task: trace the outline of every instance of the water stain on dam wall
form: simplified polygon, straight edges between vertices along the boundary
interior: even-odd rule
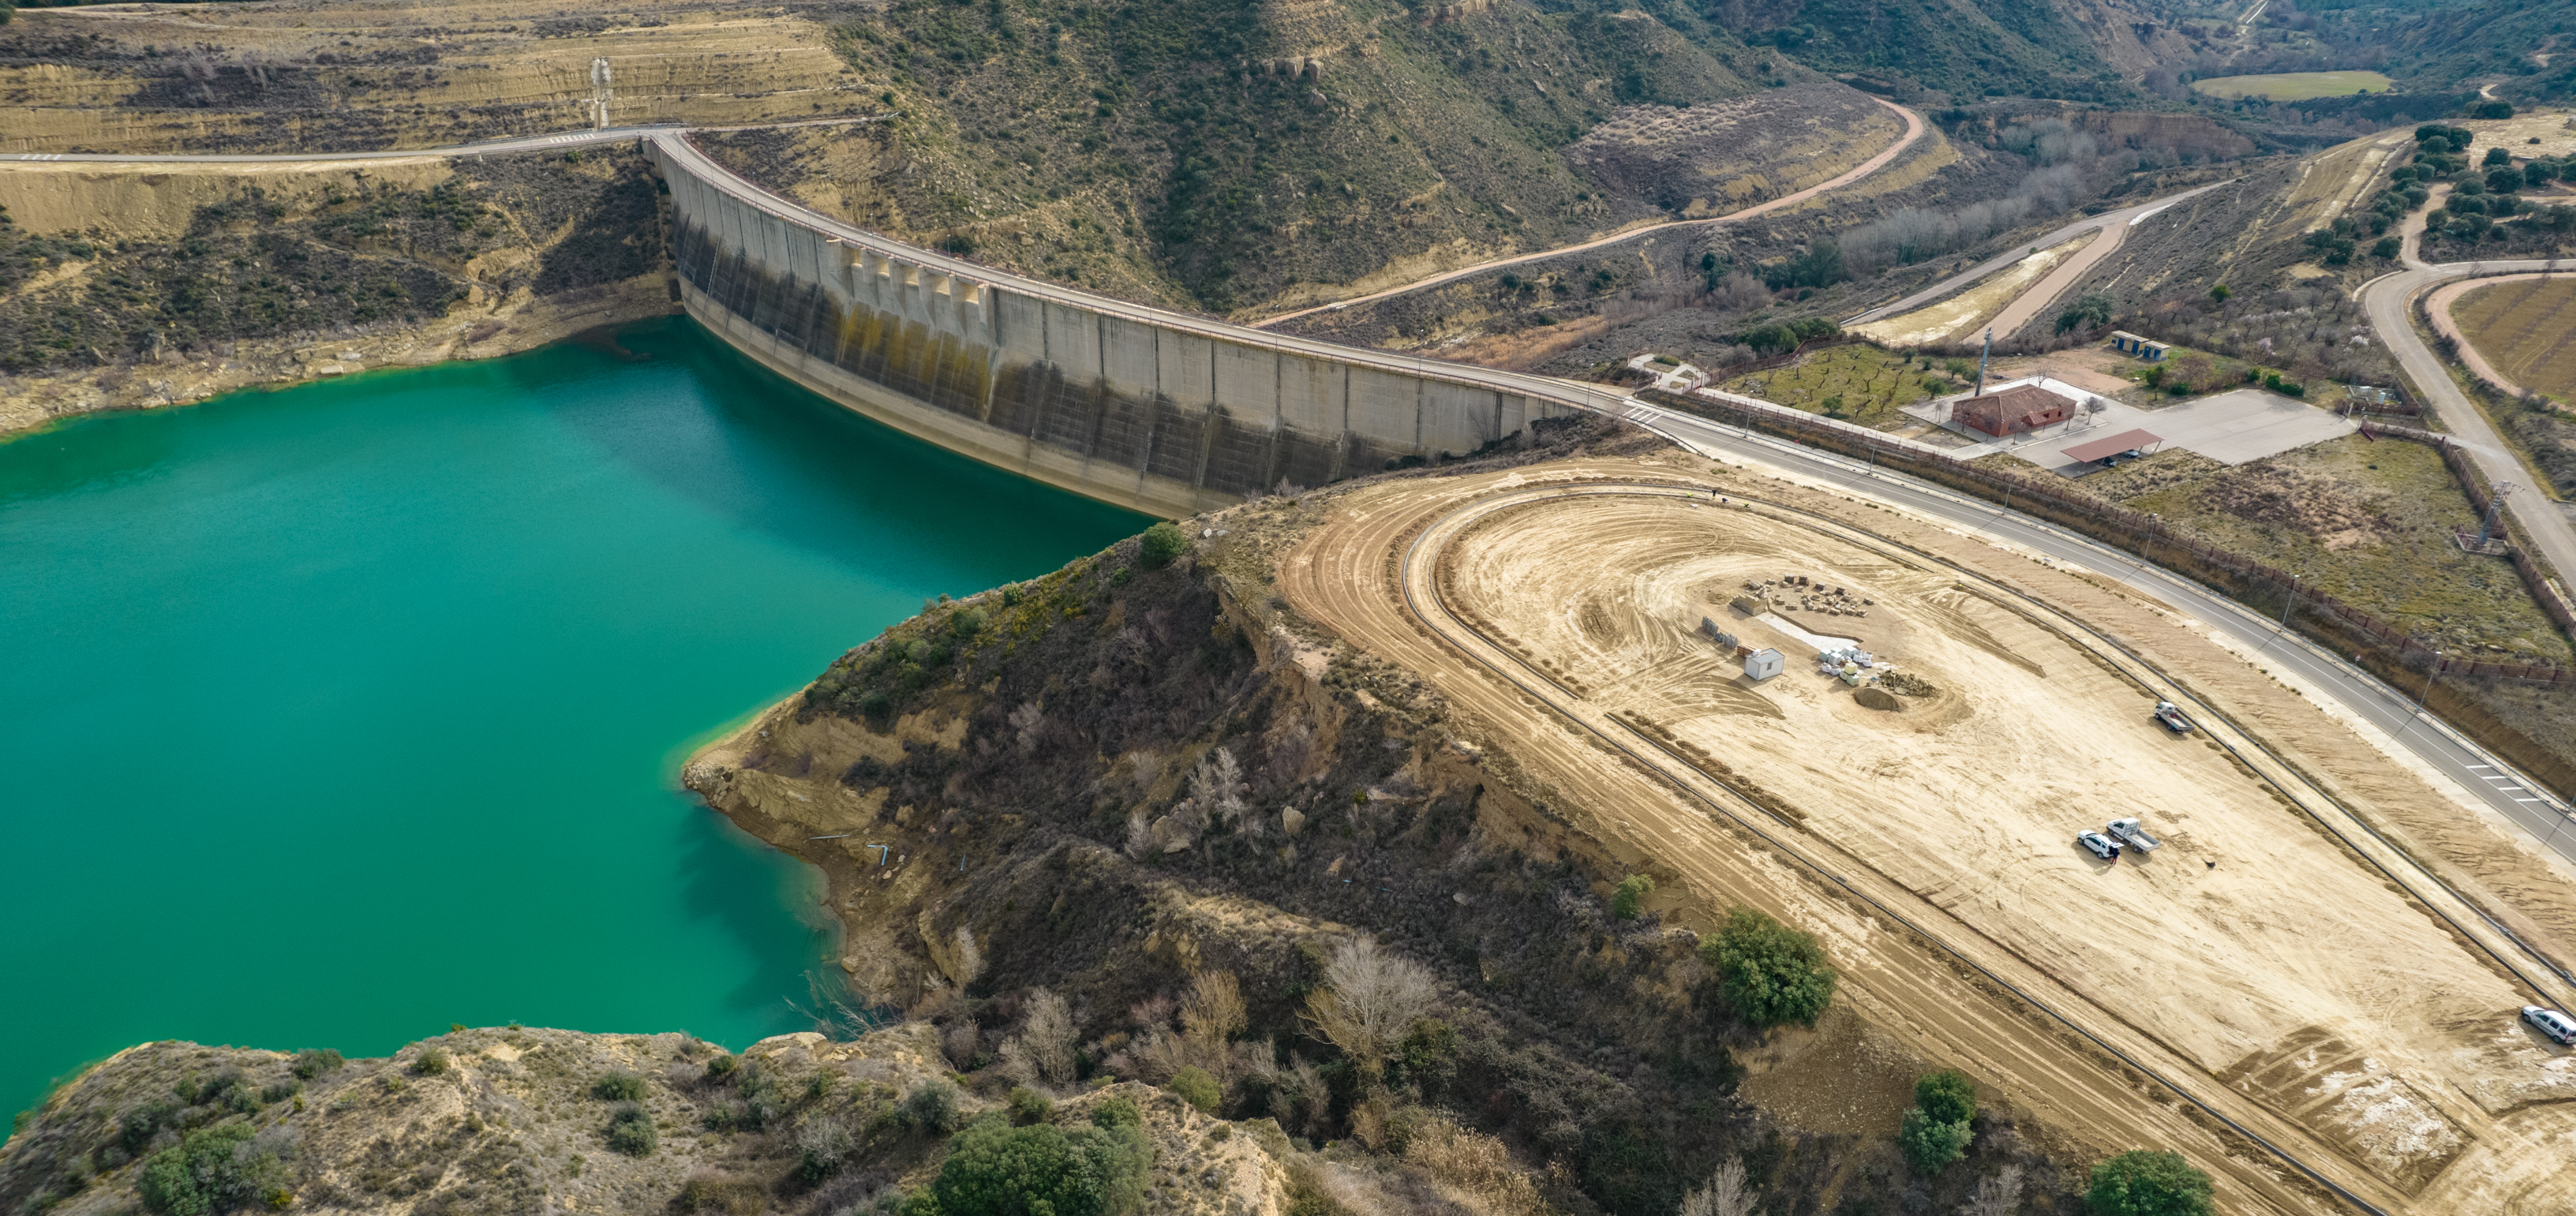
[[[1382,468],[1403,456],[1474,450],[1562,407],[1481,386],[1335,361],[1252,340],[1239,342],[1082,306],[1074,292],[1012,290],[1008,275],[957,273],[969,268],[882,238],[826,231],[685,147],[655,140],[654,151],[676,203],[675,259],[686,307],[708,328],[761,361],[838,402],[970,456],[1119,504],[1176,517],[1219,506],[1283,485],[1309,487]]]

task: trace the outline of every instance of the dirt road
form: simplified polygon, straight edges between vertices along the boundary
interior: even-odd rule
[[[2028,250],[2019,244],[2013,249],[1900,299],[1868,309],[1845,320],[1845,326],[1892,317],[1933,302],[1972,285],[2025,257]],[[2074,239],[2083,233],[2112,226],[2133,227],[2173,204],[2234,182],[2230,179],[2077,221],[2027,242],[2029,247],[2045,249]]]
[[[2082,249],[2059,265],[2052,273],[2017,297],[1999,312],[1991,324],[1995,332],[2009,338],[2042,317],[2043,311],[2095,266],[2120,246],[2131,224],[2107,225]]]
[[[1850,706],[1772,704],[1665,652],[1732,573],[1700,568],[1728,549],[1762,567],[1803,560],[1888,581],[1888,598],[1924,606],[1850,627],[1902,635],[1978,669],[1952,677],[1984,700],[2028,659],[2048,671],[2043,722],[2063,719],[2094,698],[2142,717],[2142,695],[2085,648],[1978,594],[1952,603],[1951,579],[1864,535],[1661,499],[1580,506],[1580,520],[1551,516],[1524,478],[1405,482],[1358,498],[1290,560],[1281,582],[1292,601],[1368,649],[1417,669],[1574,806],[1617,809],[1579,825],[1682,872],[1702,900],[1760,906],[1825,934],[1859,1009],[1930,1057],[1961,1062],[2060,1126],[2104,1145],[2174,1144],[2217,1174],[2230,1211],[2329,1211],[2335,1204],[2268,1154],[2228,1135],[2104,1053],[2117,1051],[2386,1211],[2413,1210],[2433,1194],[2532,1185],[2530,1157],[2564,1112],[2504,1119],[2427,1077],[2442,1052],[2415,1041],[2444,1017],[2468,1020],[2475,1051],[2515,1051],[2494,1029],[2510,1025],[2512,983],[2404,899],[2369,914],[2373,928],[2441,966],[2465,1003],[2428,1021],[2420,984],[2352,984],[2352,969],[2263,946],[2250,974],[2229,953],[2277,865],[2307,866],[2334,891],[2363,878],[2331,879],[2348,857],[2299,833],[2226,762],[2190,745],[2145,757],[2090,756],[2091,772],[2166,790],[2136,766],[2170,759],[2192,807],[2235,806],[2244,820],[2205,838],[2270,833],[2228,898],[2228,927],[2209,934],[2169,922],[2170,909],[2128,908],[2110,918],[2174,935],[2191,958],[2171,965],[2104,930],[2103,871],[2088,872],[2054,839],[1998,848],[1989,791],[1945,787],[1926,756],[1886,764],[1868,755],[1981,728],[1916,719],[1895,729]],[[1744,774],[1805,807],[1802,823],[1765,815],[1611,713],[1672,714],[1677,738],[1731,746]],[[2370,1121],[2305,1108],[2317,1084],[2336,1094],[2369,1088],[2377,1118],[2444,1133],[2390,1140]],[[1838,778],[1797,777],[1782,754],[1833,753]],[[2212,873],[2171,852],[2153,883],[2201,884]],[[2337,1007],[2237,1020],[2255,1005],[2284,1011],[2342,983]],[[2010,926],[2004,903],[2039,911],[2024,924],[2059,926],[2053,946]],[[1724,733],[1749,729],[1794,742],[1753,757]],[[2016,868],[1974,879],[1930,873],[1983,860]],[[2109,721],[2062,735],[2091,739],[2140,725]],[[2068,779],[2034,788],[2063,799],[2095,782]],[[1456,602],[1475,629],[1420,606]],[[1583,695],[1541,672],[1539,658],[1567,673]],[[2290,920],[2267,920],[2254,936],[2293,931]],[[1985,637],[1983,646],[1950,644],[1962,628]],[[2049,806],[2048,821],[2099,809]],[[1595,474],[1679,471],[1627,465]]]
[[[1643,226],[1578,244],[1493,260],[1427,277],[1401,286],[1247,323],[1254,328],[1263,328],[1319,312],[1365,304],[1516,265],[1555,258],[1622,243],[1668,230],[1735,223],[1797,204],[1861,179],[1889,164],[1921,138],[1926,126],[1917,113],[1882,99],[1871,98],[1903,117],[1907,128],[1895,144],[1847,172],[1825,182],[1727,215]]]

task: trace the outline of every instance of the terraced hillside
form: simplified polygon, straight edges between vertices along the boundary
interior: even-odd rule
[[[709,146],[768,185],[865,225],[1034,273],[1176,305],[1221,311],[1339,294],[1343,287],[1576,239],[1716,201],[1719,184],[1759,191],[1820,119],[1841,142],[1869,144],[1889,120],[1855,93],[1687,13],[1556,12],[1519,0],[1424,5],[1375,0],[1237,5],[1204,0],[759,7],[721,3],[567,13],[526,0],[458,0],[427,5],[264,3],[205,9],[32,9],[0,32],[0,125],[9,151],[277,151],[421,147],[604,124],[765,125],[886,115],[885,122],[709,135]],[[1764,137],[1699,148],[1641,136],[1639,117],[1768,94],[1795,95],[1784,110],[1729,110],[1730,121],[1779,121]]]

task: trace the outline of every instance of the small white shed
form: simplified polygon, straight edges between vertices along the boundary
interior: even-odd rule
[[[1784,667],[1784,661],[1780,652],[1773,648],[1763,648],[1752,653],[1743,660],[1743,671],[1747,677],[1759,681],[1780,674]]]

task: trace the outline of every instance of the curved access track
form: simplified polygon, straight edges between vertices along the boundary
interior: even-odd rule
[[[2400,980],[2468,990],[2490,1027],[2519,1000],[2558,998],[2565,985],[2302,777],[2175,679],[2047,604],[1904,544],[1777,504],[1713,506],[1710,487],[1620,461],[1555,475],[1413,480],[1353,496],[1283,565],[1281,586],[1292,602],[1358,646],[1419,672],[1568,805],[1599,810],[1576,826],[1678,872],[1703,906],[1757,906],[1824,935],[1858,1009],[1929,1058],[1959,1063],[2057,1125],[2105,1146],[2173,1145],[2220,1177],[2222,1202],[2232,1211],[2407,1210],[2523,1168],[2564,1107],[2518,1124],[2469,1105],[2422,1070],[2388,1087],[2463,1137],[2450,1151],[2410,1160],[2258,1083],[2220,1078],[2243,1044],[2211,1026],[2262,1023],[2294,987],[2341,1011],[2302,1013],[2390,1059],[2435,1059],[2450,1045],[2409,1040],[2405,999],[2359,1016],[2387,976],[2268,973],[2277,943],[2229,943],[2237,928],[2109,900],[2142,899],[2127,884],[2199,884],[2201,845],[2172,844],[2148,867],[2083,870],[2062,839],[2037,847],[1992,838],[1986,821],[2010,819],[1994,795],[1908,803],[1903,785],[1939,786],[1942,756],[1911,756],[1906,738],[1870,741],[1839,769],[1856,784],[1839,799],[1797,800],[1798,776],[1757,760],[1766,711],[1743,711],[1745,698],[1777,700],[1800,750],[1836,753],[1839,706],[1800,708],[1771,690],[1831,683],[1797,670],[1755,691],[1706,672],[1715,656],[1655,650],[1651,634],[1683,635],[1702,608],[1625,620],[1674,574],[1703,593],[1731,545],[1765,569],[1806,561],[1879,592],[1886,630],[1952,619],[1953,587],[1972,585],[1977,632],[2043,656],[2048,697],[2104,696],[2130,745],[2165,748],[2167,773],[2122,769],[2119,778],[2185,805],[2229,801],[2244,817],[2226,826],[2191,815],[2190,835],[2238,842],[2255,866],[2227,902],[2260,923],[2270,876],[2317,866],[2318,886],[2368,904],[2377,883],[2396,883],[2370,932],[2430,959]],[[2142,723],[2147,689],[2193,707],[2224,750],[2162,740]],[[1923,648],[1980,691],[2014,681],[2013,671],[1946,645]],[[2133,942],[2161,935],[2189,944],[2143,968]],[[1549,536],[1565,536],[1563,560],[1513,567]],[[1529,512],[1556,513],[1485,542],[1479,534]],[[2021,892],[2064,886],[2082,902],[2058,907]],[[1717,772],[1689,754],[1701,746],[1747,771]],[[1925,839],[1917,821],[1963,813],[1975,813]],[[2244,1058],[2260,1063],[2282,1049],[2263,1032]],[[1966,874],[2001,857],[2028,872]],[[2301,927],[2350,941],[2353,928]],[[1624,665],[1603,655],[1643,644]],[[1784,793],[1804,812],[1775,813]]]
[[[1970,287],[2028,255],[2029,250],[2055,247],[2092,230],[2112,230],[2110,237],[2094,242],[2077,255],[2087,267],[2116,248],[2128,228],[2133,227],[2176,203],[2233,183],[2233,178],[2076,221],[2022,244],[1921,290],[1846,318],[1845,326],[1889,318],[1935,302]],[[2021,296],[2024,300],[2046,288],[2052,297],[2066,286],[2058,274]],[[2041,299],[2031,310],[2033,314],[2048,301]]]
[[[1856,167],[1825,182],[1727,215],[1693,220],[1671,221],[1634,228],[1579,244],[1496,259],[1430,276],[1404,285],[1246,323],[1253,328],[1262,328],[1318,313],[1362,305],[1510,267],[1617,245],[1657,233],[1680,229],[1731,224],[1800,204],[1823,193],[1846,186],[1884,168],[1920,139],[1926,128],[1923,118],[1909,109],[1873,96],[1872,100],[1902,116],[1907,128],[1895,144]]]
[[[2419,337],[2412,314],[2415,299],[2422,293],[2459,279],[2566,269],[2562,262],[2537,260],[2428,264],[2416,258],[2422,213],[2415,214],[2405,234],[2404,255],[2408,268],[2369,281],[2357,293],[2373,326],[2419,394],[2492,483],[2529,483],[2533,476],[2455,381],[2442,359]],[[2576,570],[2576,528],[2546,494],[2524,493],[2506,498],[2507,510],[2548,567],[2563,580]]]

